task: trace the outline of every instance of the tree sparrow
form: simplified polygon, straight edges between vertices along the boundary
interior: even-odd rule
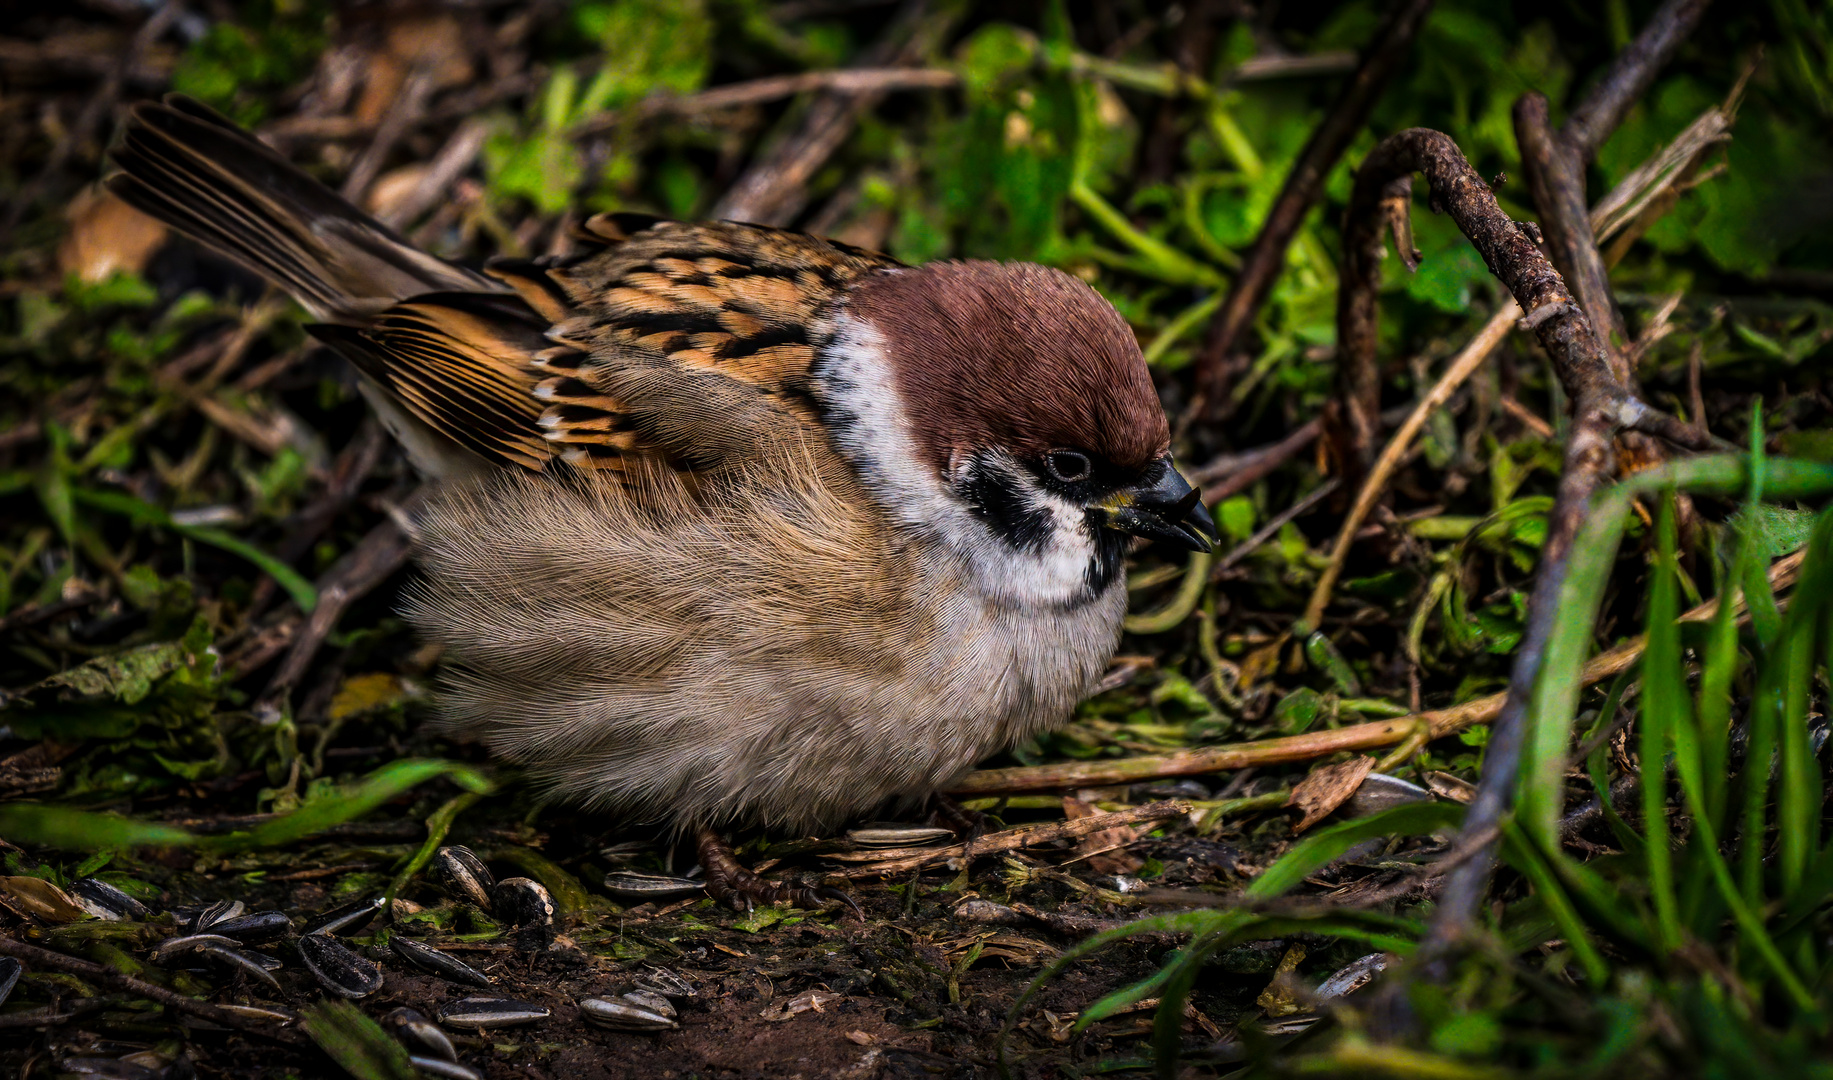
[[[765,883],[738,866],[715,830],[747,825],[798,831],[825,829],[891,801],[939,792],[980,759],[1064,723],[1114,653],[1126,603],[1123,560],[1131,535],[1207,551],[1215,526],[1169,457],[1167,423],[1136,340],[1122,317],[1086,283],[1039,265],[965,261],[907,267],[884,255],[799,233],[732,222],[693,224],[611,214],[587,220],[576,256],[493,262],[486,276],[422,253],[201,104],[179,96],[134,108],[108,185],[120,198],[288,289],[320,322],[311,332],[355,363],[366,397],[439,492],[418,524],[420,579],[406,602],[412,624],[445,649],[439,725],[521,766],[554,796],[695,832],[716,899],[817,901],[817,890]]]

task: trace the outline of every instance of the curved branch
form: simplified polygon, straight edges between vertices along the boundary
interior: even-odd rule
[[[1433,205],[1449,215],[1478,250],[1492,274],[1503,282],[1527,316],[1523,319],[1552,358],[1563,385],[1573,399],[1599,393],[1611,407],[1627,403],[1628,394],[1612,374],[1605,351],[1562,278],[1528,235],[1500,209],[1488,185],[1479,177],[1449,135],[1417,127],[1395,134],[1378,145],[1360,167],[1345,219],[1345,257],[1338,304],[1339,361],[1351,431],[1369,431],[1368,447],[1378,424],[1379,386],[1375,354],[1379,315],[1377,303],[1384,232],[1391,230],[1404,237],[1411,173],[1421,172],[1430,183]]]

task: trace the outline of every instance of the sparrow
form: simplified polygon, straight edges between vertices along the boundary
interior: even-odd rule
[[[1168,424],[1136,339],[1119,312],[1081,279],[1040,265],[967,260],[913,266],[836,241],[759,225],[599,214],[582,223],[573,255],[492,261],[481,274],[418,250],[206,106],[178,95],[132,108],[107,186],[119,198],[288,290],[316,321],[309,331],[352,362],[367,400],[437,492],[417,523],[418,578],[404,602],[410,623],[444,650],[435,724],[522,768],[548,795],[693,835],[716,900],[816,903],[837,893],[763,881],[734,861],[722,833],[742,826],[805,834],[944,790],[979,760],[1065,723],[1115,653],[1126,603],[1123,563],[1134,536],[1207,551],[1216,527],[1170,457]]]

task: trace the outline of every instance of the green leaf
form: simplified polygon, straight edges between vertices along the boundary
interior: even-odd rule
[[[156,823],[138,821],[120,816],[31,803],[0,804],[0,833],[14,842],[71,851],[91,851],[139,847],[185,846],[196,842],[198,837],[184,829]]]
[[[1679,600],[1673,492],[1662,500],[1657,528],[1658,546],[1649,604],[1647,645],[1642,664],[1643,682],[1639,753],[1641,762],[1664,762],[1672,745],[1679,742],[1678,753],[1696,760],[1695,723],[1682,662],[1678,622]],[[1649,885],[1655,904],[1659,942],[1670,953],[1683,943],[1667,814],[1668,793],[1665,767],[1642,769],[1643,812]]]
[[[958,52],[966,92],[973,98],[987,98],[1011,76],[1029,69],[1035,61],[1038,43],[1034,35],[1006,23],[994,22],[981,27],[961,45]]]
[[[485,147],[485,161],[492,191],[502,197],[524,197],[545,213],[558,213],[568,205],[584,174],[584,160],[572,141],[562,132],[543,128],[524,140],[501,134],[491,138]]]
[[[124,515],[143,527],[159,527],[238,556],[255,565],[275,580],[292,598],[302,611],[309,613],[316,605],[317,595],[313,585],[286,564],[237,537],[213,528],[177,523],[162,509],[126,493],[77,489],[73,491],[76,501],[90,507]]]
[[[87,697],[110,697],[128,704],[138,703],[151,692],[154,682],[187,663],[190,657],[181,643],[168,642],[143,646],[110,656],[100,657],[42,680],[26,692],[32,694],[51,689],[66,689]]]
[[[1255,508],[1251,499],[1244,495],[1236,495],[1222,501],[1216,508],[1216,520],[1230,539],[1237,543],[1244,541],[1253,533],[1257,518]]]
[[[351,1002],[337,998],[328,998],[301,1010],[301,1025],[317,1045],[356,1080],[416,1080],[417,1074],[405,1047]]]
[[[1461,804],[1432,802],[1408,804],[1313,832],[1263,872],[1244,892],[1244,896],[1260,899],[1276,897],[1296,886],[1312,873],[1365,840],[1393,835],[1417,835],[1455,828],[1463,820],[1464,808]]]
[[[402,792],[439,777],[448,777],[469,791],[486,792],[493,786],[480,772],[460,763],[436,759],[407,759],[389,763],[356,782],[313,797],[295,811],[266,822],[249,831],[232,833],[212,841],[213,846],[228,850],[277,847],[365,815]]]

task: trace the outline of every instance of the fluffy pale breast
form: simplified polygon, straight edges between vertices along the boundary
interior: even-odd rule
[[[675,473],[650,469],[615,483],[594,477],[572,484],[510,474],[442,496],[422,524],[424,578],[408,608],[411,621],[448,651],[442,723],[525,767],[555,795],[640,818],[680,825],[750,823],[795,830],[824,828],[898,797],[917,797],[944,786],[986,754],[1064,720],[1113,651],[1123,592],[1070,616],[1026,613],[986,601],[957,557],[932,544],[909,542],[874,509],[842,462],[823,446],[809,446],[711,490],[689,491]]]

